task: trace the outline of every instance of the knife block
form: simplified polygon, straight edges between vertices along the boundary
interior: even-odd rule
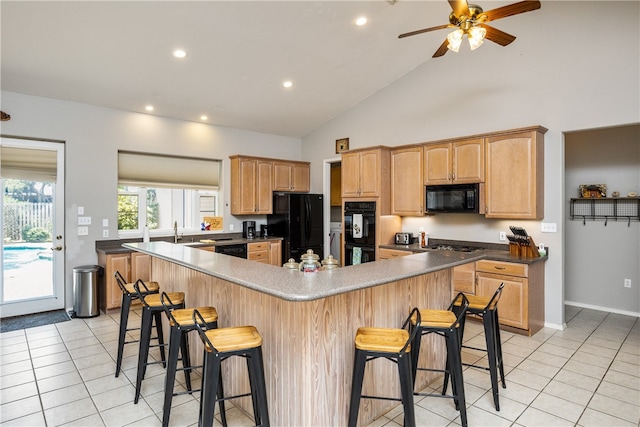
[[[512,242],[511,241],[509,245],[510,255],[526,257],[535,258],[540,257],[538,248],[530,235],[527,240],[528,244],[520,244]]]

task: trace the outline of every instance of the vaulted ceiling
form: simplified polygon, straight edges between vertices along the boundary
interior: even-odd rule
[[[1,24],[1,89],[10,91],[186,120],[233,127],[286,136],[302,137],[428,61],[447,61],[448,56],[432,60],[432,54],[445,38],[448,30],[441,30],[400,40],[396,36],[405,32],[446,23],[451,9],[446,0],[350,1],[126,1],[41,2],[4,0],[0,2]],[[509,18],[495,25],[506,32],[517,25],[517,37],[533,37],[532,13]],[[462,50],[456,55],[479,55],[482,49],[506,49],[487,42],[478,51]],[[514,2],[485,0],[480,2],[486,11]],[[188,57],[178,60],[171,56],[175,48],[185,49]],[[363,15],[369,20],[360,28],[354,21]],[[284,80],[292,81],[293,87],[283,89]],[[153,112],[144,111],[147,104],[155,107]]]

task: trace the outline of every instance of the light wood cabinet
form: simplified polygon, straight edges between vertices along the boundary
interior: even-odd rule
[[[466,264],[454,267],[452,279],[453,283],[452,290],[453,288],[453,298],[458,292],[462,292],[466,294],[475,295],[476,291],[475,263],[471,262]]]
[[[280,267],[283,263],[282,258],[282,241],[270,241],[270,264],[276,266]]]
[[[486,177],[485,200],[485,217],[490,218],[523,219],[542,219],[544,215],[544,137],[546,129],[539,127],[529,128],[488,137],[486,144]]]
[[[410,251],[408,251],[385,248],[379,248],[379,258],[380,260],[385,259],[390,259],[411,255],[414,253]]]
[[[127,282],[131,282],[140,279],[144,281],[150,280],[151,276],[151,256],[146,254],[136,252],[107,254],[99,251],[98,262],[105,269],[104,287],[100,292],[100,309],[112,309],[121,307],[122,297],[122,293],[114,277],[116,271],[120,272]]]
[[[485,182],[485,145],[484,138],[475,138],[449,142],[424,144],[424,185],[432,185],[474,183]]]
[[[247,260],[265,263],[269,264],[270,260],[270,242],[266,241],[261,242],[255,242],[247,244]]]
[[[272,160],[268,159],[256,158],[240,156],[230,156],[231,162],[231,214],[236,215],[261,214],[267,214],[272,213],[272,171],[273,165]]]
[[[273,160],[273,191],[304,192],[310,192],[310,162],[298,162]]]
[[[423,147],[419,146],[391,150],[391,214],[403,216],[416,215],[423,215],[424,211],[425,193],[423,181]]]
[[[529,264],[525,264],[487,260],[476,261],[476,295],[487,297],[491,297],[503,282],[504,286],[498,305],[498,310],[500,325],[516,328],[512,331],[533,335],[544,326],[544,263],[540,262]]]
[[[377,210],[383,215],[388,215],[390,212],[390,151],[389,147],[378,146],[360,150],[354,150],[342,153],[341,168],[341,179],[342,195],[343,199],[348,198],[352,199],[357,198],[378,198]]]
[[[330,181],[330,206],[342,207],[341,177],[341,164],[331,164]]]

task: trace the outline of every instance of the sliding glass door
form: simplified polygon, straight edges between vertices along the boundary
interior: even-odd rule
[[[65,308],[64,281],[64,266],[64,143],[11,138],[0,138],[0,180],[3,192],[2,205],[2,235],[0,291],[0,317],[7,317]]]

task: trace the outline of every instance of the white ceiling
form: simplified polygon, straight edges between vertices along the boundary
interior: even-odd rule
[[[489,42],[473,53],[467,48],[438,59],[430,59],[449,31],[441,30],[400,40],[397,34],[446,23],[451,9],[446,0],[413,1],[399,0],[394,4],[386,0],[366,1],[169,1],[43,2],[2,0],[0,4],[1,22],[1,90],[72,101],[143,113],[147,103],[155,106],[155,115],[197,122],[202,114],[208,115],[208,123],[286,136],[301,137],[306,135],[427,61],[446,61],[450,55],[481,55],[483,49],[507,49]],[[493,26],[521,37],[532,37],[533,12],[494,22]],[[480,4],[487,10],[515,2],[480,0]],[[178,46],[189,53],[185,60],[175,60],[170,53]],[[365,15],[369,21],[365,27],[356,27],[354,19]],[[280,84],[288,78],[294,82],[293,88],[285,89]]]

